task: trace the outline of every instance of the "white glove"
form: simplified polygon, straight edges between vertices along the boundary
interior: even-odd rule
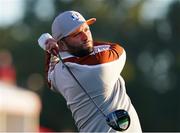
[[[38,42],[39,46],[43,49],[46,50],[46,41],[50,38],[54,38],[48,33],[44,33],[39,37]]]

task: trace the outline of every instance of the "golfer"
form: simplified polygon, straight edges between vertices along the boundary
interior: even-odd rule
[[[121,75],[121,72],[125,64],[126,56],[125,50],[123,48],[120,44],[108,42],[100,42],[94,41],[90,30],[89,25],[93,24],[96,20],[94,17],[86,21],[83,16],[79,13],[75,11],[66,11],[59,14],[55,19],[52,24],[52,37],[46,40],[44,48],[47,52],[46,64],[47,70],[48,81],[52,89],[57,91],[65,98],[68,107],[71,111],[77,127],[80,132],[118,132],[108,125],[104,116],[107,115],[114,111],[121,109],[127,111],[129,115],[130,119],[130,124],[128,128],[123,132],[142,132],[141,127],[138,116],[133,106],[129,97],[126,92],[125,82]],[[67,70],[66,66],[70,69],[71,73]],[[58,57],[60,54],[61,60]],[[72,74],[75,76],[74,78]]]

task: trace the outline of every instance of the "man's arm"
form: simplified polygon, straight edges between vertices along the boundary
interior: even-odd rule
[[[53,55],[48,52],[44,53],[46,54],[45,57],[45,72],[46,80],[48,84],[48,87],[51,88],[52,88],[52,83],[51,85],[52,81],[52,77],[55,65],[59,62],[59,58]]]
[[[51,87],[50,81],[48,79],[48,74],[50,61],[51,55],[49,52],[45,51],[45,75],[46,81],[48,85],[48,87]]]

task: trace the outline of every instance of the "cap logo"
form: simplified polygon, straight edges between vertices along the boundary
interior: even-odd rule
[[[80,19],[78,15],[79,14],[73,13],[71,17],[72,17],[74,21],[77,20],[78,21]]]

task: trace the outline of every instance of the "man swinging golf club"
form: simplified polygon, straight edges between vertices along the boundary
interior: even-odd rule
[[[47,51],[47,56],[46,61],[47,65],[48,81],[52,89],[53,89],[62,94],[65,99],[75,121],[76,126],[80,132],[114,132],[118,131],[131,132],[142,132],[138,116],[126,92],[125,83],[121,75],[120,75],[125,63],[126,57],[125,51],[120,44],[105,42],[98,42],[93,40],[89,26],[97,20],[94,18],[87,20],[79,13],[75,11],[65,11],[57,16],[52,24],[52,36],[49,34],[43,34],[38,41],[40,46]]]

